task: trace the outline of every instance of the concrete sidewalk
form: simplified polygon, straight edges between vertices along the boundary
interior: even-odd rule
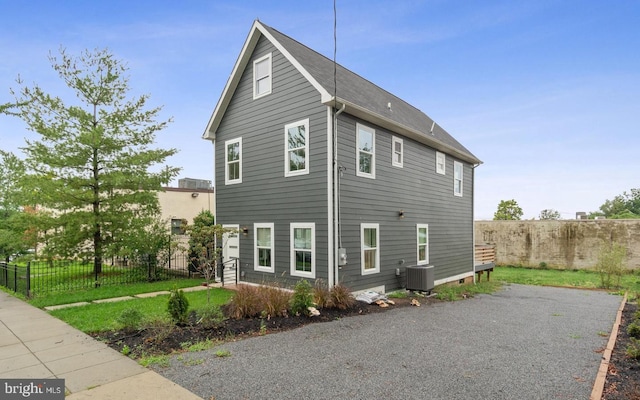
[[[31,378],[46,379],[57,378],[65,380],[68,399],[139,399],[201,399],[198,396],[154,372],[141,366],[136,362],[76,329],[40,310],[0,290],[0,378],[27,379]]]

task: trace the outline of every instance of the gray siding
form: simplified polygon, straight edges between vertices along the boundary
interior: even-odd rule
[[[348,251],[348,265],[339,271],[339,281],[356,290],[385,285],[387,290],[399,288],[404,285],[404,272],[398,279],[395,269],[417,264],[417,249],[416,224],[429,224],[429,264],[435,265],[435,279],[438,280],[473,271],[472,165],[463,162],[463,197],[456,197],[453,193],[453,157],[446,155],[446,175],[437,174],[435,170],[435,150],[403,137],[404,155],[404,167],[400,168],[392,166],[391,146],[393,134],[369,123],[355,120],[345,112],[339,118],[339,164],[346,168],[341,184],[342,244]],[[360,223],[378,223],[380,227],[380,274],[361,275],[360,254]],[[375,143],[375,179],[356,176],[356,121],[376,130]],[[397,213],[404,209],[405,218],[400,219]]]
[[[316,226],[316,277],[327,280],[328,250],[326,240],[328,234],[327,211],[327,109],[320,102],[320,95],[274,46],[262,37],[259,42],[227,109],[217,132],[215,156],[216,178],[216,222],[223,224],[237,224],[250,230],[247,236],[240,235],[240,251],[241,271],[246,274],[244,280],[258,283],[280,281],[289,285],[300,279],[289,275],[290,246],[289,231],[291,222],[314,222]],[[284,178],[284,125],[309,118],[310,158],[310,174]],[[254,244],[253,223],[275,223],[275,273],[254,272]],[[272,93],[255,101],[252,96],[252,61],[272,51]],[[225,185],[225,141],[242,137],[242,184]]]

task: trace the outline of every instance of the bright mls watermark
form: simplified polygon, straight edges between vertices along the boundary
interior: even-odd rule
[[[64,400],[65,396],[65,383],[64,379],[0,379],[0,398],[4,400],[26,399],[47,400]]]

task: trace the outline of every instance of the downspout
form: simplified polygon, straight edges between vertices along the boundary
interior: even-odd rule
[[[338,123],[337,125],[338,117],[346,108],[346,104],[342,104],[342,106],[338,111],[334,111],[333,120],[333,174],[333,182],[334,186],[333,190],[334,196],[334,232],[336,233],[334,236],[334,271],[333,282],[329,282],[329,287],[332,287],[339,283],[339,249],[342,248],[341,222],[340,199],[340,176],[338,160]]]

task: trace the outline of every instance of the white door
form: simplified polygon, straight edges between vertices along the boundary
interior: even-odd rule
[[[225,233],[222,238],[223,260],[224,266],[223,275],[225,284],[235,284],[236,280],[236,263],[231,260],[239,259],[239,225],[225,224],[223,228],[236,230],[235,232],[229,233]]]

